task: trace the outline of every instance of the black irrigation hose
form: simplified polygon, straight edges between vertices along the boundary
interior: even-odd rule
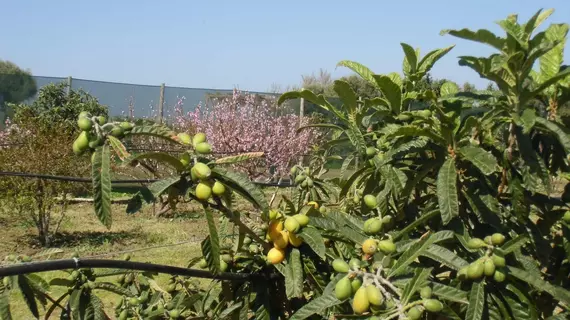
[[[0,171],[0,176],[9,176],[29,178],[35,178],[47,180],[52,180],[72,182],[90,183],[92,182],[91,178],[85,178],[65,176],[59,176],[40,174],[36,174],[16,172],[10,172]],[[127,179],[123,180],[112,180],[111,183],[114,184],[139,183],[152,183],[160,180],[158,179]],[[290,184],[283,184],[268,182],[252,182],[258,185],[272,187],[270,186],[286,188],[293,187],[296,185]]]
[[[215,275],[209,271],[183,268],[179,267],[138,262],[118,260],[86,259],[63,259],[59,260],[37,262],[33,262],[0,267],[0,278],[2,277],[41,272],[70,269],[89,268],[98,268],[121,269],[143,271],[194,277],[220,280],[243,281],[248,281],[263,280],[265,281],[279,277],[278,273],[268,275],[256,273],[249,274],[247,273],[233,273],[225,272]]]

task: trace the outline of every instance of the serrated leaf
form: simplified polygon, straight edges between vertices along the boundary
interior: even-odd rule
[[[432,244],[429,248],[426,249],[420,254],[431,259],[439,262],[453,269],[458,270],[467,265],[470,264],[462,258],[457,255],[453,252],[445,248],[435,244]]]
[[[335,80],[333,86],[334,91],[336,92],[338,96],[342,101],[346,109],[350,113],[355,113],[357,106],[357,97],[354,91],[348,82],[341,80]]]
[[[319,257],[324,260],[326,256],[325,257],[326,252],[326,248],[324,244],[324,240],[320,233],[317,229],[308,227],[304,227],[297,235],[304,240],[304,242],[308,244]]]
[[[111,206],[111,191],[110,158],[109,146],[105,145],[104,146],[97,148],[93,157],[92,168],[93,193],[95,213],[101,223],[109,229],[112,225]]]
[[[356,157],[352,154],[351,154],[346,157],[341,166],[340,177],[340,178],[342,182],[345,178],[347,170],[350,165],[355,158]]]
[[[418,61],[418,56],[415,49],[409,45],[405,43],[400,43],[401,46],[405,54],[405,60],[404,64],[408,66],[409,70],[404,71],[408,74],[412,74],[416,73]]]
[[[375,85],[376,83],[373,76],[374,74],[370,69],[361,64],[357,62],[347,60],[343,60],[339,62],[338,61],[337,66],[342,66],[346,67],[350,69],[362,77],[362,78],[370,83]]]
[[[107,320],[108,318],[104,311],[104,306],[102,302],[96,295],[91,293],[90,296],[90,300],[91,306],[93,309],[93,320]]]
[[[301,298],[303,295],[303,283],[304,279],[303,274],[303,267],[302,267],[300,251],[296,248],[292,248],[288,255],[287,260],[287,264],[285,267],[285,280],[286,294],[288,299],[295,298]]]
[[[468,320],[478,320],[482,319],[483,314],[485,305],[485,281],[473,282],[469,295],[469,303],[465,319]]]
[[[436,209],[423,214],[417,218],[412,222],[402,229],[398,231],[392,236],[393,240],[396,240],[407,234],[411,231],[413,230],[420,225],[426,222],[432,218],[437,216],[440,215],[440,210]]]
[[[524,245],[529,241],[529,238],[525,235],[521,234],[503,244],[500,248],[501,250],[505,255],[515,251],[522,247]]]
[[[448,47],[433,50],[424,56],[421,60],[418,65],[418,69],[419,73],[423,75],[429,72],[436,62],[449,52],[451,50],[455,47],[453,45]]]
[[[439,208],[441,213],[442,221],[444,225],[448,224],[452,218],[459,215],[459,203],[457,189],[457,175],[454,158],[448,158],[442,166],[438,174],[437,183],[437,193]]]
[[[21,295],[27,306],[29,310],[34,316],[35,318],[39,318],[39,312],[33,288],[30,285],[26,277],[22,275],[17,276],[18,281],[18,287],[20,291]]]
[[[176,132],[172,131],[167,127],[159,125],[139,125],[141,126],[136,126],[130,131],[129,135],[143,135],[156,137],[164,139],[175,143],[179,143]]]
[[[509,308],[510,308],[515,319],[519,319],[538,320],[534,304],[530,302],[529,297],[524,293],[512,284],[507,284],[506,288],[511,292],[502,292],[504,299],[508,302]]]
[[[555,135],[558,140],[563,147],[566,153],[570,153],[570,135],[558,124],[540,117],[537,117],[535,122],[548,130]],[[570,71],[570,68],[567,69]]]
[[[339,119],[346,120],[345,116],[340,112],[332,105],[330,104],[322,94],[318,95],[307,89],[303,89],[299,91],[291,91],[284,93],[279,97],[278,101],[278,105],[280,105],[286,101],[293,99],[297,99],[301,98],[313,103],[319,107],[332,113]]]
[[[505,42],[505,39],[499,37],[494,34],[488,30],[482,29],[476,31],[472,31],[468,29],[455,30],[451,30],[447,29],[440,32],[440,35],[449,34],[453,36],[467,40],[475,41],[481,43],[487,44],[493,47],[498,50],[502,50]]]
[[[245,161],[252,159],[259,158],[264,156],[264,152],[248,152],[250,153],[245,153],[237,155],[229,156],[220,158],[215,160],[214,163],[219,164],[233,164]]]
[[[330,308],[334,306],[342,303],[343,302],[337,299],[334,293],[334,289],[339,280],[346,276],[343,274],[339,274],[331,280],[323,292],[321,296],[313,300],[306,304],[298,310],[291,316],[290,320],[301,320],[309,318],[312,314],[319,314]]]
[[[217,274],[220,270],[220,259],[219,242],[212,242],[209,235],[201,242],[201,250],[204,257],[208,264],[209,269],[212,273]]]
[[[210,208],[204,205],[204,209],[209,231],[209,237],[207,238],[209,243],[209,250],[210,258],[203,252],[206,258],[210,271],[215,274],[220,271],[220,258],[219,260],[220,252],[220,246],[218,233],[213,214]]]
[[[216,167],[212,169],[212,177],[228,186],[234,191],[245,198],[262,211],[262,217],[267,219],[269,212],[269,205],[262,190],[249,180],[248,176],[244,174],[224,169],[225,168]]]
[[[34,259],[35,258],[46,256],[50,256],[55,254],[64,253],[64,250],[59,248],[49,248],[44,250],[43,250],[33,255]]]
[[[180,181],[180,177],[178,176],[173,176],[155,182],[149,185],[148,188],[155,198],[159,196],[165,192],[172,186]]]
[[[186,168],[179,159],[165,152],[150,152],[148,153],[134,154],[124,160],[125,164],[129,164],[135,161],[149,159],[164,163],[171,166],[179,172],[181,172]]]
[[[469,304],[467,292],[456,288],[435,282],[432,282],[432,294],[444,300],[446,300],[465,304]]]
[[[431,274],[433,268],[418,268],[415,272],[414,276],[409,280],[405,286],[401,296],[401,303],[404,305],[408,303],[414,294],[416,294],[421,288],[425,286],[427,281]]]
[[[526,108],[523,112],[520,117],[520,119],[522,126],[523,130],[523,134],[529,134],[531,130],[534,126],[536,122],[537,116],[535,110],[531,108]]]
[[[131,156],[122,142],[118,139],[112,136],[108,135],[107,138],[111,147],[112,147],[115,152],[121,161],[124,161]]]
[[[380,89],[384,97],[388,102],[391,110],[393,114],[398,114],[401,112],[402,104],[402,92],[401,87],[390,78],[390,77],[382,75],[374,75],[373,77],[377,85]]]
[[[443,97],[448,96],[452,96],[459,92],[459,88],[456,83],[449,81],[445,81],[441,86],[440,91],[440,95]]]
[[[463,159],[470,162],[478,168],[483,174],[488,175],[498,171],[498,163],[496,159],[492,154],[477,146],[466,146],[459,148],[458,152],[462,155]]]
[[[401,136],[406,137],[425,137],[430,139],[436,143],[441,144],[446,144],[446,140],[441,136],[432,130],[427,128],[421,128],[414,125],[405,125],[399,127],[388,135],[388,139],[392,138],[396,138]]]
[[[394,265],[390,270],[388,277],[389,278],[394,276],[405,270],[407,266],[414,262],[419,255],[431,245],[432,245],[435,239],[432,235],[429,235],[421,239],[412,245],[398,258]]]
[[[546,281],[524,270],[507,265],[508,273],[514,277],[532,286],[536,289],[540,291],[545,292],[549,294],[556,299],[570,305],[570,291],[558,286],[553,285]]]
[[[11,312],[10,309],[9,298],[7,293],[3,293],[1,294],[0,295],[0,319],[3,320],[12,320]]]

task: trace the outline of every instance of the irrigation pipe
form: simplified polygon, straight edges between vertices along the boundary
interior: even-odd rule
[[[280,275],[274,274],[268,275],[256,273],[251,274],[245,273],[232,273],[224,272],[216,275],[208,271],[202,270],[190,269],[179,267],[154,264],[130,261],[113,260],[91,259],[76,259],[66,259],[49,261],[25,263],[0,267],[0,277],[4,277],[18,275],[41,272],[70,269],[91,268],[125,269],[132,270],[163,273],[168,274],[220,280],[245,281],[264,280],[274,279]]]

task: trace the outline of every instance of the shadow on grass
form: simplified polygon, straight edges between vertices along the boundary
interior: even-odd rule
[[[143,237],[143,234],[136,232],[122,231],[116,232],[112,232],[63,232],[55,234],[52,239],[50,246],[53,247],[74,247],[83,245],[96,246],[100,246],[104,244],[111,244],[119,242],[119,243]],[[26,235],[25,237],[29,245],[41,246],[37,237],[33,235]]]

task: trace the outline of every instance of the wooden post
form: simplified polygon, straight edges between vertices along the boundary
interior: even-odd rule
[[[66,94],[69,95],[71,91],[72,85],[72,78],[73,77],[69,76],[67,78],[67,83]]]
[[[165,85],[166,84],[162,83],[160,89],[160,95],[158,107],[158,115],[159,119],[158,120],[161,125],[163,122],[163,115],[164,99]]]

